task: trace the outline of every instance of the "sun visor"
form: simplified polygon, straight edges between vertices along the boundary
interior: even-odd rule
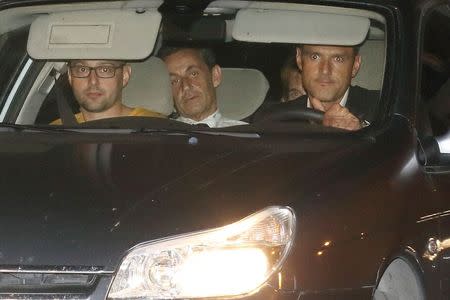
[[[316,44],[327,45],[339,45],[350,46],[360,44],[365,40],[370,24],[370,20],[366,17],[328,13],[287,10],[251,9],[241,9],[236,16],[235,22],[232,35],[234,39],[242,41],[271,43],[269,42],[290,43]]]
[[[146,58],[150,55],[154,47],[161,21],[161,14],[155,10],[140,11],[130,10],[92,10],[88,11],[77,11],[51,14],[39,17],[32,23],[29,34],[27,48],[29,55],[35,59],[54,59],[58,60],[77,59],[102,59],[135,60]]]

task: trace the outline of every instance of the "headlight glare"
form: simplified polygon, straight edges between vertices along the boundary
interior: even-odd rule
[[[291,209],[284,207],[269,207],[238,222],[219,228],[165,239],[136,246],[123,260],[111,287],[108,297],[113,299],[134,298],[160,299],[193,298],[231,296],[253,293],[264,284],[271,275],[277,271],[286,257],[292,245],[295,229],[295,216]]]
[[[224,295],[231,294],[239,294],[245,291],[253,289],[263,281],[268,268],[267,258],[262,250],[257,248],[246,248],[242,249],[225,249],[206,251],[199,253],[193,255],[187,259],[178,279],[180,283],[180,289],[186,297],[195,297],[201,289],[203,294],[220,294]],[[238,270],[235,266],[239,266]]]

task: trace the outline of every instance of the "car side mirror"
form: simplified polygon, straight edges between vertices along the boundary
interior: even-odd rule
[[[422,138],[419,142],[418,153],[418,158],[420,163],[425,166],[442,165],[450,165],[450,130],[445,135],[434,137],[436,136],[431,136]]]

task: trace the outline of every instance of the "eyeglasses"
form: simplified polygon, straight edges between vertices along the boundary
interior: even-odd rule
[[[95,73],[97,77],[102,78],[111,78],[115,76],[116,69],[122,68],[125,65],[121,64],[123,65],[115,66],[103,66],[91,67],[80,65],[69,66],[70,70],[72,76],[78,78],[85,78],[90,76],[92,70],[95,70]]]

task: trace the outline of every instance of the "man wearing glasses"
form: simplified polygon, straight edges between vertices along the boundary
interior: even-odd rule
[[[122,102],[122,89],[127,85],[131,75],[131,66],[123,62],[106,60],[74,60],[69,62],[68,81],[72,88],[75,97],[80,107],[80,113],[76,114],[75,117],[78,123],[106,118],[130,116],[166,117],[158,113],[139,107],[133,108],[125,106]],[[50,123],[53,125],[61,125],[62,121],[59,119]]]

